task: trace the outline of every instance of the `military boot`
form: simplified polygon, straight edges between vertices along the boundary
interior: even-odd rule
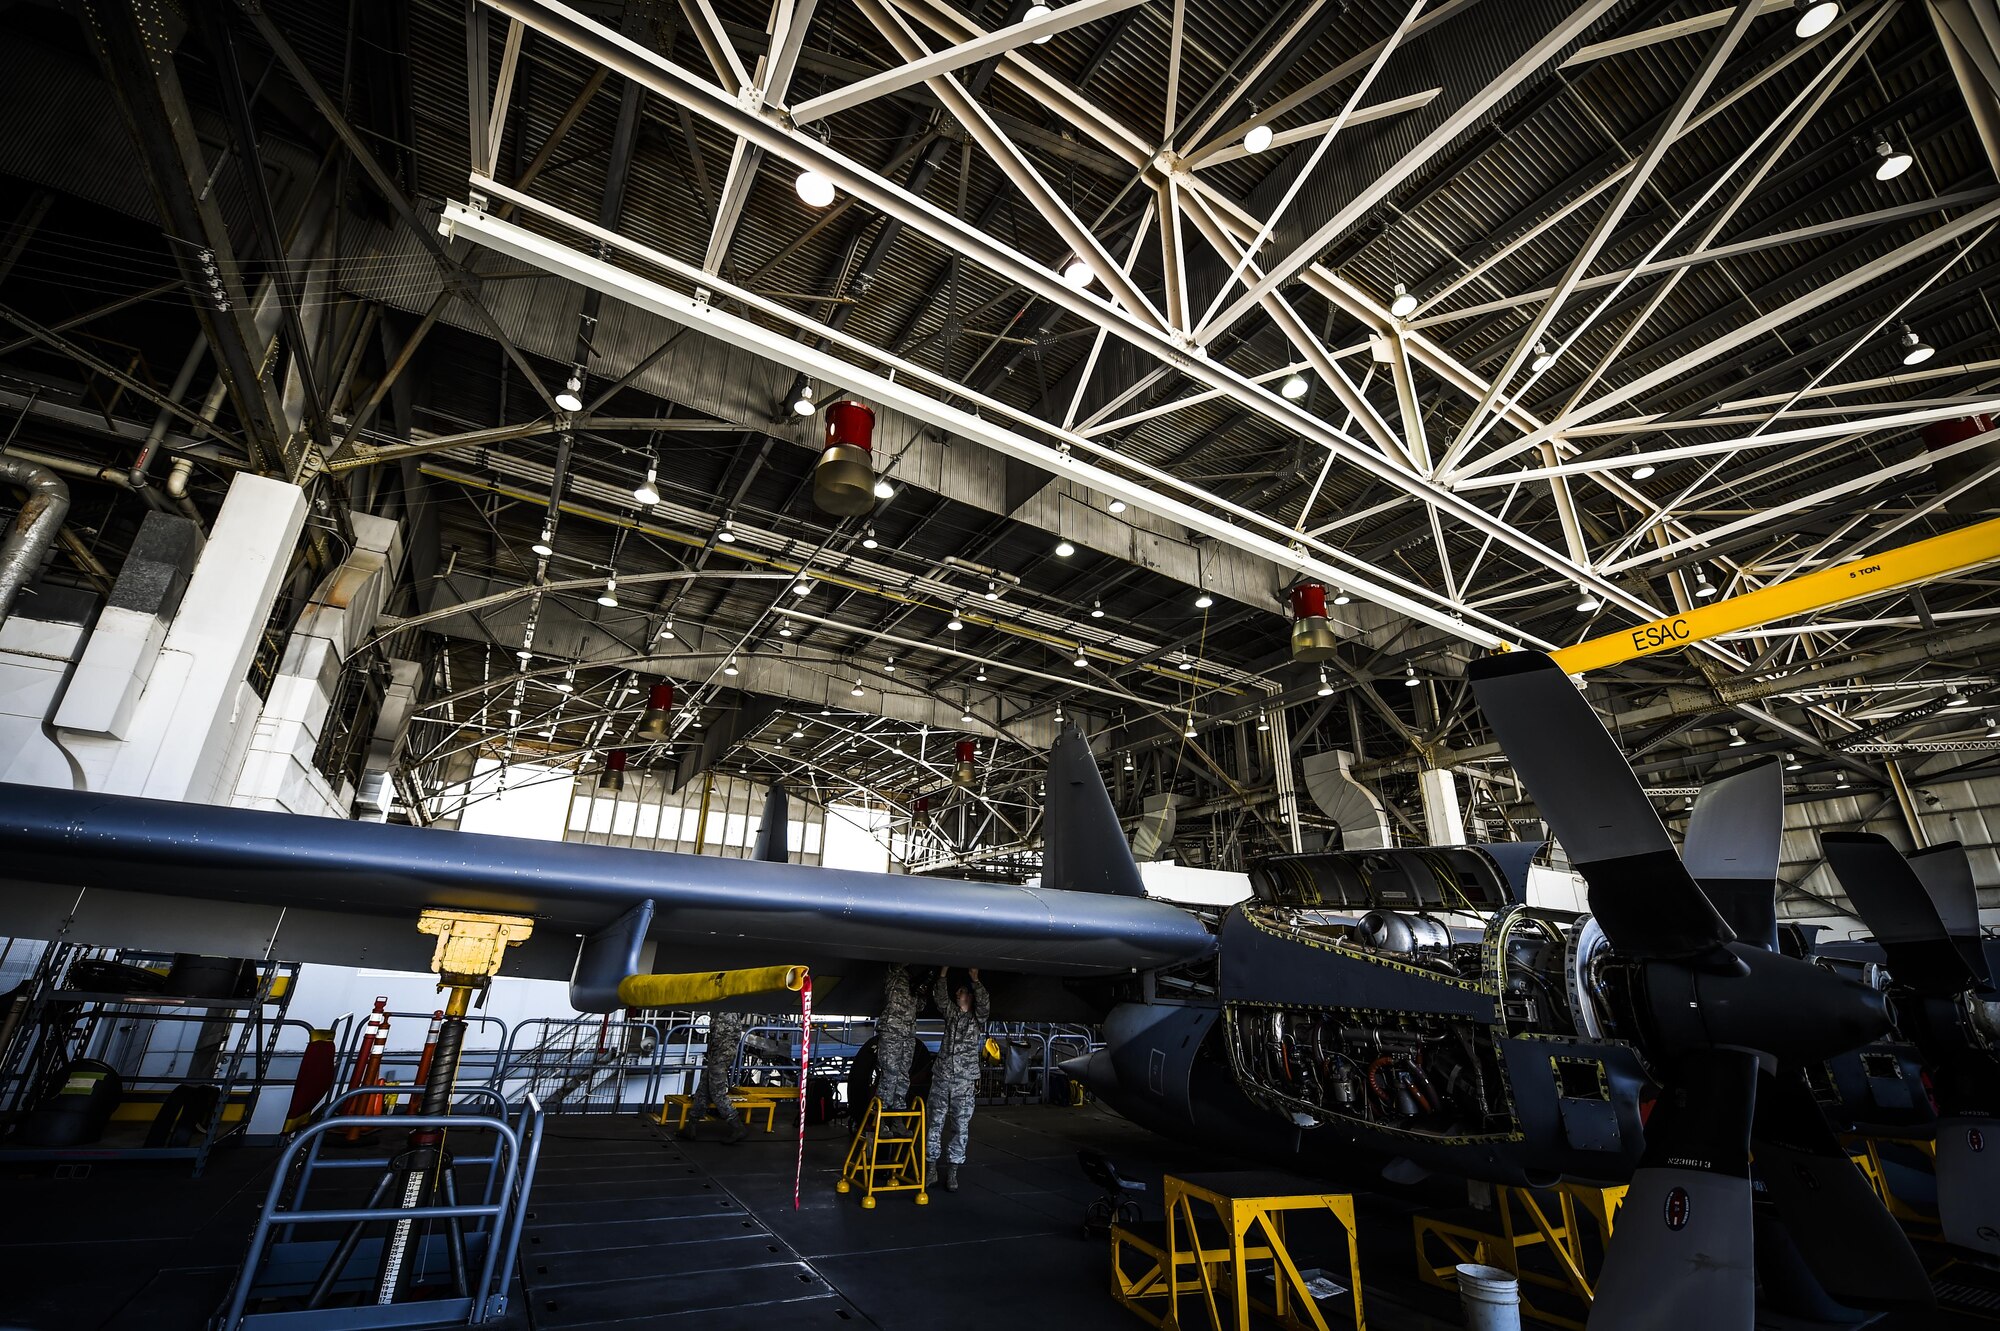
[[[945,1167],[944,1179],[946,1192],[954,1193],[959,1190],[959,1165],[955,1163],[948,1163]]]
[[[747,1134],[748,1128],[740,1118],[731,1123],[724,1139],[725,1144],[733,1145],[739,1143]]]

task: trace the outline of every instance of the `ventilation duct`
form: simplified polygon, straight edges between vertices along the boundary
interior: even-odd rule
[[[1382,849],[1392,845],[1389,815],[1374,793],[1351,774],[1355,756],[1350,751],[1334,749],[1307,756],[1299,765],[1307,791],[1320,811],[1339,824],[1342,850]]]
[[[16,456],[0,455],[0,478],[29,492],[4,540],[0,540],[0,622],[6,619],[21,588],[42,570],[70,506],[68,487],[53,471]]]

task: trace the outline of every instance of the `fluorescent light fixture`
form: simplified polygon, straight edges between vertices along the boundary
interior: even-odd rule
[[[832,179],[816,169],[809,167],[798,175],[795,181],[795,189],[800,199],[810,207],[821,208],[831,204],[836,196],[836,188]]]
[[[1397,283],[1394,288],[1394,292],[1390,306],[1390,314],[1399,319],[1406,318],[1415,312],[1419,303],[1417,298],[1406,290],[1405,284]]]
[[[1250,153],[1259,153],[1270,147],[1274,137],[1274,132],[1269,124],[1258,123],[1245,132],[1242,142],[1244,149]]]
[[[1295,372],[1282,381],[1279,390],[1281,397],[1289,401],[1296,401],[1305,396],[1309,390],[1309,384],[1303,375]]]

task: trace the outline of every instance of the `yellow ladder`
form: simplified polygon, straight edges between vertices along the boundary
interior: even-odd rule
[[[860,1187],[863,1209],[875,1209],[877,1193],[914,1191],[917,1205],[927,1205],[926,1113],[922,1099],[913,1099],[908,1110],[886,1112],[879,1097],[870,1103],[861,1130],[852,1141],[835,1191],[844,1195]]]

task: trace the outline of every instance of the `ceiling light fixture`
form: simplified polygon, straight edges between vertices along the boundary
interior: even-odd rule
[[[1602,603],[1589,588],[1579,586],[1583,594],[1576,607],[1579,612],[1586,613],[1593,613],[1601,608]]]
[[[1548,351],[1545,344],[1539,342],[1534,345],[1536,354],[1531,364],[1531,371],[1538,374],[1545,370],[1555,363],[1556,356]]]
[[[721,543],[735,543],[738,539],[733,526],[733,519],[725,518],[718,531],[717,538]]]
[[[675,640],[675,635],[673,628],[674,619],[670,616],[664,620],[659,629],[656,636],[658,640]]]
[[[1194,603],[1197,609],[1207,609],[1213,606],[1215,598],[1203,588],[1199,593]]]
[[[1136,767],[1132,753],[1125,754],[1124,770],[1128,772],[1135,771]]]
[[[1122,499],[1112,498],[1107,505],[1108,512],[1115,515],[1123,513],[1127,508],[1127,504]]]
[[[645,480],[633,490],[634,500],[642,505],[651,506],[659,504],[662,498],[657,487],[657,466],[649,462]]]
[[[558,409],[573,414],[582,411],[584,405],[581,398],[582,381],[580,373],[572,373],[565,383],[565,388],[554,396],[554,402]]]
[[[1697,570],[1697,586],[1694,593],[1697,598],[1705,599],[1714,597],[1717,593],[1717,588],[1711,583],[1705,570]]]
[[[733,677],[739,675],[738,659],[736,655],[732,654],[724,670],[725,675]]]
[[[1104,612],[1101,606],[1101,600],[1094,600],[1092,608],[1090,612],[1090,617],[1096,619],[1100,619],[1104,617]]]
[[[1904,366],[1916,366],[1930,359],[1935,353],[1935,349],[1927,343],[1905,323],[1898,339],[1901,362]]]
[[[1067,558],[1075,554],[1076,547],[1066,538],[1060,538],[1054,549],[1055,555],[1062,558]]]
[[[1080,256],[1071,259],[1061,270],[1062,280],[1073,289],[1082,290],[1087,288],[1096,280],[1096,273],[1089,263]]]
[[[1072,664],[1079,669],[1087,667],[1089,663],[1083,644],[1079,644]]]
[[[873,492],[876,499],[885,501],[895,497],[895,488],[885,479],[878,479],[874,485]]]
[[[812,589],[812,580],[806,573],[801,573],[791,587],[795,596],[806,596]]]
[[[1337,606],[1343,606],[1351,603],[1351,596],[1342,589],[1336,586],[1333,600],[1333,604]]]
[[[799,386],[791,401],[791,409],[794,414],[801,417],[811,416],[817,410],[811,381],[801,379]]]
[[[896,668],[894,655],[892,655],[886,658],[885,667],[885,672],[891,674],[895,673]]]
[[[997,601],[1000,594],[996,583],[989,579],[984,595],[984,599],[991,601]]]
[[[1318,673],[1318,681],[1317,696],[1323,697],[1330,696],[1335,692],[1327,676],[1325,669],[1321,667]]]
[[[615,608],[619,603],[616,591],[617,586],[615,573],[607,577],[604,590],[596,598],[599,604],[608,608]]]
[[[1408,292],[1403,283],[1396,283],[1389,309],[1391,314],[1398,319],[1404,319],[1416,312],[1419,303],[1417,297]]]
[[[987,677],[983,664],[977,667],[976,682],[987,682]]]
[[[1187,717],[1182,738],[1191,740],[1197,737],[1194,715],[1190,712]]]
[[[1959,687],[1955,684],[1946,685],[1947,699],[1945,704],[1946,708],[1961,708],[1969,705],[1969,699],[1959,692]]]
[[[1302,374],[1294,372],[1281,382],[1279,391],[1282,398],[1289,401],[1296,401],[1304,397],[1309,390],[1309,383]]]
[[[863,548],[871,550],[878,548],[879,543],[874,526],[870,524],[866,527],[862,544]]]
[[[836,186],[832,179],[815,168],[808,167],[795,178],[795,189],[799,198],[810,207],[822,208],[832,203],[836,195]]]
[[[1651,462],[1642,462],[1639,466],[1635,467],[1630,474],[1632,480],[1645,480],[1656,474],[1656,468]]]
[[[1415,688],[1419,686],[1421,682],[1415,675],[1413,663],[1406,663],[1406,677],[1404,683],[1407,688]]]
[[[1788,753],[1785,756],[1786,763],[1785,770],[1790,771],[1798,771],[1803,769],[1803,763],[1797,759],[1796,755]]]
[[[1983,723],[1986,727],[1986,738],[2000,738],[2000,717],[1989,716],[1983,719]]]
[[[947,631],[958,632],[964,628],[961,611],[953,611],[946,625]]]
[[[1258,716],[1257,730],[1260,732],[1270,732],[1271,726],[1267,711],[1264,709],[1260,708]]]
[[[782,623],[778,631],[780,637],[789,638],[793,636],[793,630],[789,622]]]
[[[553,532],[552,528],[545,526],[542,530],[539,537],[531,546],[532,552],[539,557],[547,558],[553,555]]]
[[[864,696],[864,689],[861,679],[857,678],[851,690],[851,696],[858,698]],[[851,743],[850,747],[854,747]]]
[[[1893,145],[1885,135],[1877,134],[1873,149],[1876,160],[1874,176],[1877,181],[1884,182],[1891,181],[1906,172],[1914,162],[1912,154]]]
[[[1046,17],[1053,12],[1051,5],[1042,0],[1036,0],[1024,12],[1022,22],[1027,22]],[[1033,39],[1035,44],[1044,44],[1050,39],[1050,35],[1044,35]]]
[[[1794,30],[1796,36],[1803,39],[1813,37],[1825,31],[1839,16],[1842,8],[1838,0],[1795,0],[1794,8],[1798,15]]]
[[[1274,131],[1268,123],[1259,123],[1251,126],[1244,134],[1241,144],[1248,153],[1259,153],[1270,147],[1274,137]]]
[[[1737,727],[1733,726],[1727,728],[1730,736],[1729,747],[1741,747],[1747,744],[1747,740],[1740,734]]]

